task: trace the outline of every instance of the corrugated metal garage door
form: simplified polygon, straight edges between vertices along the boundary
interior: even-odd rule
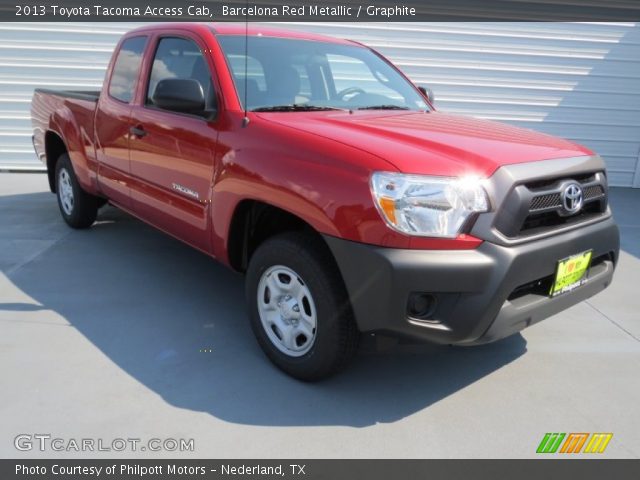
[[[140,24],[92,23],[0,23],[0,169],[25,169],[42,168],[34,153],[31,143],[30,103],[34,88],[47,87],[58,89],[95,89],[101,87],[105,71],[115,44],[123,33]]]
[[[412,24],[408,23],[346,24],[331,23],[311,24],[286,24],[288,28],[312,31],[354,39],[378,49],[402,68],[414,81],[430,85],[436,96],[437,105],[441,110],[503,121],[576,140],[597,150],[608,162],[612,185],[640,187],[640,24],[490,23],[448,23]],[[38,166],[30,144],[29,100],[34,87],[49,86],[56,88],[99,88],[113,46],[121,34],[136,25],[111,23],[71,24],[0,24],[0,168],[33,168]]]

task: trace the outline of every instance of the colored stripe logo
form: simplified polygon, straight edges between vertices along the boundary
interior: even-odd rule
[[[535,453],[556,453],[557,449],[564,438],[566,433],[546,433],[538,447]]]
[[[536,453],[543,454],[565,453],[569,454],[586,453],[603,453],[607,447],[613,435],[612,433],[568,433],[546,433],[538,446]]]
[[[595,433],[591,438],[584,451],[584,453],[603,453],[608,445],[613,435],[612,433]]]

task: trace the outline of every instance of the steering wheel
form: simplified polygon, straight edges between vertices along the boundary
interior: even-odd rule
[[[352,86],[344,89],[339,92],[337,92],[337,97],[342,100],[344,100],[344,97],[351,94],[366,94],[366,92],[361,88],[356,86]]]

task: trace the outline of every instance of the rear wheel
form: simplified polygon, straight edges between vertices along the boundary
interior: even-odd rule
[[[287,233],[267,240],[258,248],[251,258],[247,274],[247,294],[252,328],[261,347],[273,363],[291,376],[303,380],[316,380],[332,375],[346,366],[357,350],[359,335],[341,278],[325,245],[315,236],[299,233]]]
[[[98,198],[84,191],[79,184],[68,155],[63,153],[57,161],[55,174],[57,198],[61,214],[66,223],[73,228],[81,229],[90,227],[96,220],[98,208]]]

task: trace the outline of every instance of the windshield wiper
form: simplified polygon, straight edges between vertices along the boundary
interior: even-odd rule
[[[387,104],[383,105],[374,105],[370,106],[358,107],[357,110],[409,110],[409,107],[390,104]]]
[[[309,105],[301,104],[293,104],[289,105],[282,105],[259,107],[253,109],[250,111],[257,112],[280,112],[303,111],[320,111],[343,110],[341,108],[326,106]]]

